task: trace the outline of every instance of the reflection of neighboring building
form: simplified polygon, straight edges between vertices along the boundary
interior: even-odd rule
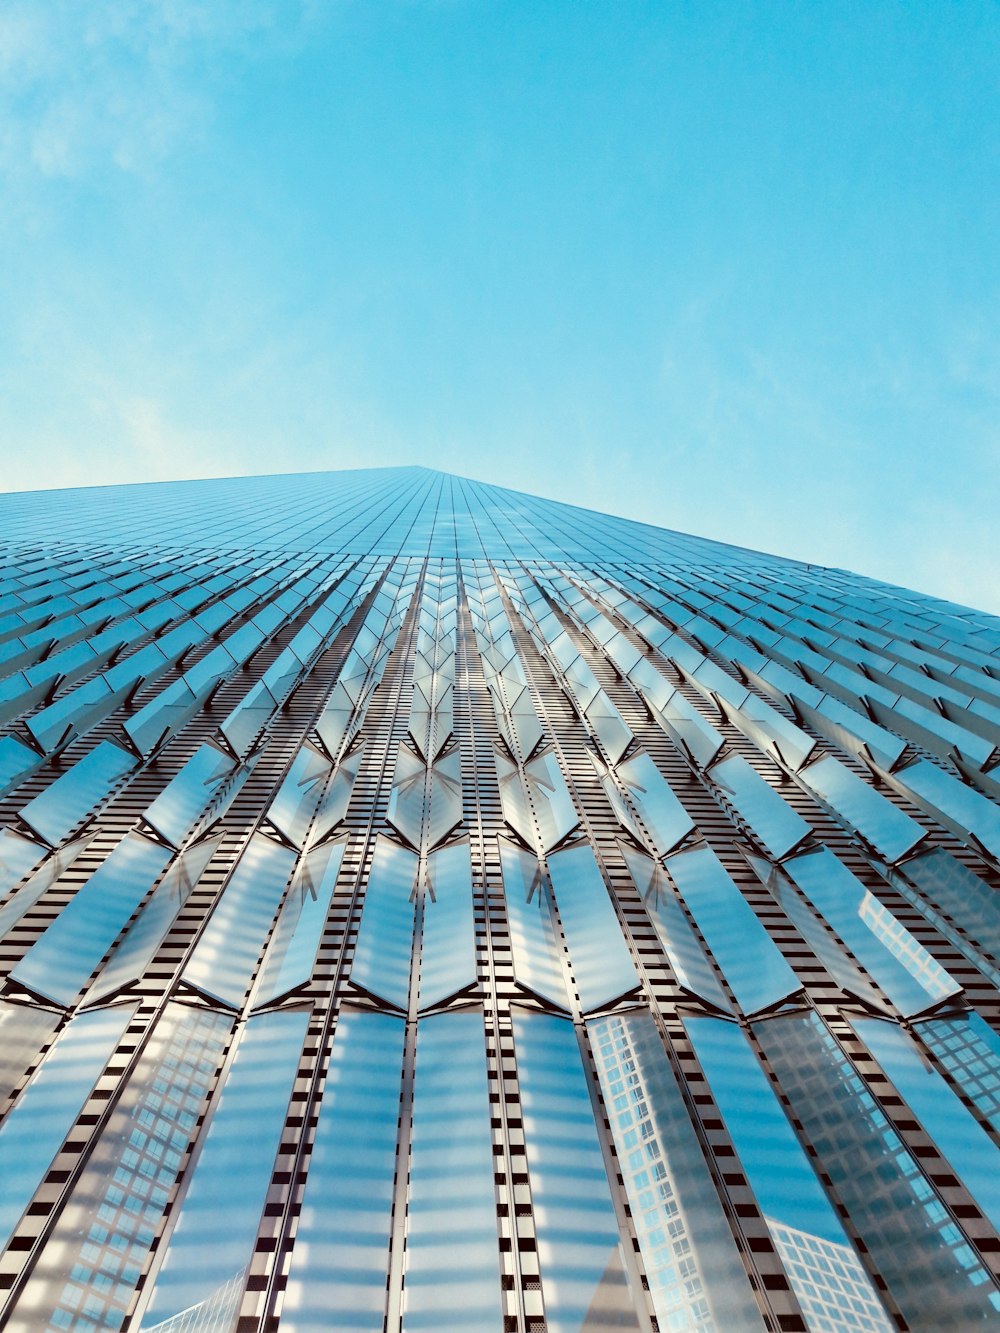
[[[858,915],[880,942],[906,969],[928,994],[929,1000],[933,997],[942,997],[954,989],[943,969],[903,924],[870,892],[865,894]]]
[[[703,1168],[701,1153],[676,1080],[663,1058],[663,1047],[649,1014],[635,1011],[596,1020],[588,1024],[609,1118],[656,1313],[661,1327],[683,1333],[728,1333],[760,1326],[742,1265],[722,1210]]]
[[[231,1333],[237,1317],[248,1271],[244,1269],[238,1272],[209,1298],[190,1308],[147,1328],[147,1333]]]
[[[874,1299],[870,1280],[854,1251],[849,1247],[787,1226],[772,1218],[766,1218],[767,1223],[779,1254],[789,1274],[811,1333],[892,1333],[894,1326],[879,1303]]]

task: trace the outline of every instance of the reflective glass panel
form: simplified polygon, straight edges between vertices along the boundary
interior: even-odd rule
[[[1000,1133],[1000,1036],[974,1010],[957,1016],[924,1020],[914,1026],[914,1030],[946,1069],[958,1085]]]
[[[535,856],[501,839],[500,846],[505,899],[510,930],[516,982],[562,1009],[569,1008],[561,959],[561,948],[553,921],[548,891],[540,864]]]
[[[289,773],[268,809],[267,815],[276,828],[297,847],[302,848],[331,770],[329,762],[311,746],[306,744],[299,751],[292,763]]]
[[[548,864],[558,911],[569,948],[571,963],[582,1008],[593,1011],[637,987],[639,980],[612,901],[590,846],[585,845],[551,855]]]
[[[54,1032],[60,1020],[60,1015],[26,1005],[0,1000],[0,1107],[4,1103],[32,1063],[38,1052]]]
[[[641,752],[618,766],[616,771],[629,792],[643,825],[652,837],[654,850],[661,856],[676,847],[694,827],[694,823],[650,757]]]
[[[62,1031],[0,1128],[0,1175],[4,1185],[0,1193],[0,1249],[5,1247],[21,1216],[76,1119],[128,1025],[136,1007],[126,1006],[76,1016]]]
[[[184,980],[225,1004],[239,1008],[249,988],[257,962],[295,861],[295,853],[258,834],[252,837],[215,907],[183,973]]]
[[[91,836],[84,836],[52,852],[30,879],[12,894],[0,910],[0,939],[33,906],[91,840]],[[18,882],[32,865],[36,864],[44,852],[43,848],[19,837],[7,829],[0,829],[0,881],[4,889]]]
[[[912,1015],[958,992],[960,988],[912,935],[851,873],[827,848],[786,862],[784,868],[812,904],[844,942],[902,1013]]]
[[[234,769],[233,761],[211,745],[203,744],[146,810],[144,818],[163,838],[174,846],[179,846],[197,818],[225,778]]]
[[[900,873],[918,889],[919,893],[940,909],[968,934],[982,945],[995,960],[1000,961],[1000,896],[971,870],[944,850],[936,850],[906,863]]]
[[[742,894],[710,848],[703,847],[667,858],[665,865],[744,1012],[751,1013],[777,1003],[801,989],[801,984]]]
[[[594,1112],[573,1024],[559,1017],[516,1012],[513,1022],[532,1200],[534,1208],[546,1325],[552,1333],[601,1333],[638,1327],[620,1248],[619,1232],[594,1119]]]
[[[80,888],[14,969],[13,977],[34,992],[66,1005],[71,1004],[170,859],[170,850],[130,832]]]
[[[58,843],[88,814],[101,803],[123,775],[135,766],[135,759],[110,742],[103,741],[45,789],[41,794],[30,801],[19,812],[22,820],[51,845]]]
[[[350,978],[353,983],[405,1011],[408,1007],[414,923],[413,894],[419,859],[412,853],[381,837],[377,841],[366,892]]]
[[[837,1312],[840,1329],[866,1333],[874,1329],[892,1333],[893,1325],[884,1311],[872,1285],[771,1086],[740,1029],[722,1019],[691,1018],[684,1024],[764,1216],[810,1329],[822,1333],[831,1308]],[[837,1281],[837,1271],[845,1273],[844,1285]]]
[[[714,765],[710,771],[711,778],[722,790],[763,847],[776,859],[784,857],[811,833],[810,826],[788,806],[778,793],[741,756],[733,756]]]
[[[405,1267],[403,1329],[501,1331],[504,1327],[500,1288],[500,1266],[483,1015],[478,1009],[420,1019],[417,1034]]]
[[[242,1280],[251,1255],[287,1112],[308,1023],[307,1013],[292,1011],[264,1015],[249,1019],[242,1035],[178,1215],[140,1327],[148,1330],[184,1312],[195,1326],[199,1315],[210,1328],[209,1312],[225,1328],[220,1312],[219,1292],[241,1294]]]
[[[910,1326],[920,1330],[962,1329],[993,1326],[997,1318],[996,1288],[909,1153],[882,1114],[828,1029],[814,1013],[774,1017],[754,1026],[755,1033],[806,1136],[819,1152],[817,1167],[825,1172]]]
[[[463,842],[431,854],[427,862],[428,891],[424,892],[419,1003],[421,1009],[431,1007],[475,984],[477,980],[471,866],[469,846]]]
[[[810,787],[890,863],[895,862],[911,850],[925,835],[923,828],[862,779],[853,773],[832,757],[827,756],[801,770],[801,778]]]
[[[760,1333],[765,1327],[686,1107],[680,1086],[670,1067],[650,1012],[642,1009],[589,1021],[588,1026],[605,1102],[650,1287],[653,1308],[662,1328],[696,1329],[701,1333]]]
[[[334,842],[309,852],[300,862],[269,945],[255,997],[256,1005],[264,1005],[308,982],[311,976],[344,852],[344,842]]]
[[[852,1025],[942,1152],[994,1227],[1000,1230],[1000,1152],[985,1131],[957,1097],[945,1079],[931,1066],[912,1039],[896,1024],[876,1019],[852,1018]]]
[[[344,1010],[338,1022],[282,1306],[281,1328],[289,1333],[324,1333],[332,1327],[359,1333],[381,1333],[384,1323],[404,1033],[403,1021],[393,1016]]]

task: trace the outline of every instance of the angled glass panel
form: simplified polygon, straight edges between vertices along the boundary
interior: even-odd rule
[[[423,897],[423,918],[419,1004],[421,1009],[431,1007],[475,984],[477,980],[471,862],[468,844],[463,842],[431,854],[427,861],[427,890]]]
[[[51,1037],[60,1021],[60,1015],[47,1010],[0,1000],[0,1107],[5,1102],[41,1049]]]
[[[773,1017],[753,1028],[794,1114],[818,1152],[817,1169],[824,1171],[910,1327],[923,1330],[987,1328],[996,1322],[996,1287],[920,1170],[919,1165],[892,1129],[830,1032],[814,1013]]]
[[[723,747],[724,740],[721,735],[677,689],[659,706],[643,691],[648,707],[662,728],[678,748],[685,750],[699,767],[706,768]]]
[[[804,682],[789,699],[797,714],[817,732],[849,754],[860,756],[866,750],[879,765],[890,770],[900,759],[907,749],[907,743],[831,696],[823,695],[813,707],[803,696],[807,687]]]
[[[796,769],[806,762],[816,746],[816,742],[776,710],[753,694],[748,693],[738,707],[726,701],[724,711],[732,723],[766,754],[774,754],[789,767]]]
[[[438,759],[431,767],[428,806],[424,838],[426,849],[432,849],[440,843],[462,823],[463,809],[461,782],[460,753],[456,748],[449,754]]]
[[[710,848],[703,847],[675,855],[665,860],[665,867],[671,876],[744,1012],[751,1013],[774,1005],[801,989],[801,984],[745,898]]]
[[[169,685],[133,715],[125,721],[124,728],[136,749],[144,756],[149,755],[191,718],[201,705],[202,700],[183,678]]]
[[[326,1333],[331,1327],[359,1333],[381,1333],[384,1325],[400,1096],[404,1022],[395,1016],[343,1010],[338,1021],[282,1305],[281,1328],[289,1333]]]
[[[0,828],[0,895],[7,896],[39,862],[45,854],[46,848],[31,841],[8,828]],[[21,897],[28,885],[9,898],[0,912],[0,936],[2,936],[53,881],[40,872],[43,885],[24,907],[19,906]]]
[[[288,840],[301,849],[304,844],[331,770],[330,762],[307,742],[301,747],[292,763],[288,774],[268,808],[267,816],[271,822]]]
[[[838,1292],[837,1270],[845,1271],[847,1287],[835,1304],[839,1327],[845,1331],[892,1333],[894,1326],[883,1308],[870,1281],[771,1086],[740,1029],[726,1020],[700,1017],[685,1020],[685,1026],[764,1216],[810,1329],[820,1333],[829,1326],[827,1309]]]
[[[524,786],[521,780],[519,769],[498,751],[495,756],[500,796],[504,819],[526,844],[535,848],[538,841],[530,806]]]
[[[408,1007],[414,924],[414,890],[418,864],[418,856],[380,836],[377,841],[366,891],[350,979],[356,985],[405,1011]]]
[[[325,838],[346,816],[355,781],[363,758],[364,748],[363,743],[355,752],[342,759],[320,802],[309,837],[309,843],[313,844]]]
[[[392,790],[386,819],[416,851],[421,848],[424,822],[427,767],[405,745],[400,745]]]
[[[270,942],[255,997],[255,1005],[264,1005],[308,982],[311,976],[344,852],[344,842],[333,842],[306,854],[300,862]]]
[[[1000,1133],[1000,1037],[978,1013],[971,1011],[957,1016],[924,1020],[914,1025],[914,1029],[964,1093]]]
[[[514,1012],[513,1023],[530,1184],[536,1224],[541,1281],[547,1328],[553,1333],[598,1333],[639,1328],[621,1255],[619,1231],[594,1118],[594,1112],[574,1027],[569,1021],[555,1016]]]
[[[561,948],[554,925],[548,891],[540,863],[535,856],[501,839],[500,848],[507,913],[510,927],[515,979],[523,987],[562,1009],[569,1007],[561,959]]]
[[[925,836],[924,829],[866,782],[846,768],[834,758],[827,756],[802,769],[800,775],[803,781],[848,824],[857,830],[861,835],[886,861],[893,863],[911,851]]]
[[[237,1287],[232,1315],[242,1293],[242,1278],[249,1264],[288,1109],[308,1022],[308,1013],[292,1011],[252,1017],[246,1024],[201,1152],[198,1156],[140,1327],[149,1330],[183,1313],[196,1328],[200,1316],[210,1328],[209,1313],[225,1328],[217,1297],[222,1288],[228,1296]]]
[[[250,755],[239,765],[221,780],[202,815],[197,820],[189,835],[193,838],[200,838],[216,823],[224,817],[259,762],[261,751],[258,750]]]
[[[582,1008],[586,1011],[598,1009],[637,987],[639,979],[613,903],[589,845],[583,845],[552,855],[547,862],[563,929],[569,948],[571,963]]]
[[[250,841],[216,905],[183,973],[183,980],[223,1003],[238,1009],[250,987],[257,962],[295,862],[295,853],[256,833]]]
[[[20,810],[20,818],[41,837],[52,845],[61,841],[87,815],[104,800],[123,775],[135,766],[135,759],[110,742],[102,741]]]
[[[650,757],[641,752],[617,767],[617,774],[626,786],[643,825],[652,837],[654,850],[660,855],[664,855],[678,845],[694,827],[694,823]]]
[[[77,1016],[61,1033],[0,1128],[0,1174],[4,1183],[0,1196],[0,1249],[4,1248],[115,1049],[135,1011],[135,1006],[125,1006]]]
[[[0,795],[5,794],[24,775],[41,762],[40,757],[10,736],[0,739]]]
[[[1000,860],[1000,809],[987,798],[926,760],[920,760],[893,775],[894,785],[900,786],[923,808],[927,810],[960,838],[968,842],[970,833],[995,860]]]
[[[613,764],[619,761],[634,738],[632,732],[625,723],[617,709],[604,691],[600,689],[586,711],[586,715],[608,757]]]
[[[221,841],[216,838],[198,844],[181,853],[170,867],[87,992],[84,1002],[92,1004],[140,978],[162,942],[193,888],[200,878]]]
[[[936,961],[910,933],[851,873],[827,848],[786,862],[784,868],[809,901],[843,941],[904,1015],[911,1016],[959,992],[960,988]]]
[[[811,832],[810,826],[786,804],[777,791],[740,756],[733,756],[714,765],[710,771],[710,777],[721,789],[763,847],[776,859],[781,859],[802,842]]]
[[[184,766],[146,810],[143,817],[165,840],[175,847],[179,846],[196,820],[234,767],[232,760],[210,744],[202,744]]]
[[[933,1068],[909,1035],[897,1024],[875,1019],[851,1018],[851,1024],[950,1164],[995,1229],[1000,1229],[1000,1152],[987,1133],[955,1094],[944,1078]]]
[[[550,751],[541,753],[524,765],[523,772],[539,830],[538,845],[540,853],[544,855],[560,843],[578,824],[578,816],[554,754]]]
[[[257,736],[279,707],[279,703],[262,679],[249,691],[220,725],[220,729],[235,754],[242,756],[247,753]]]
[[[522,760],[529,758],[543,737],[543,729],[537,715],[531,693],[527,686],[518,687],[516,682],[510,678],[510,673],[504,673],[499,677],[503,682],[508,701],[510,720]]]
[[[942,911],[964,931],[983,946],[993,959],[1000,961],[1000,896],[973,872],[944,850],[936,850],[908,861],[899,873],[915,886],[920,895]]]
[[[173,1189],[183,1156],[229,1037],[231,1019],[219,1014],[171,1003],[156,1024],[151,1037],[56,1224],[51,1241],[40,1253],[35,1269],[38,1282],[26,1291],[14,1312],[14,1323],[26,1328],[71,1328],[85,1307],[89,1328],[121,1329],[156,1230]]]
[[[421,1018],[417,1032],[402,1327],[405,1333],[415,1330],[457,1329],[500,1333],[504,1328],[490,1114],[483,1017],[479,1009]]]
[[[708,957],[659,863],[625,844],[620,845],[633,880],[642,898],[680,986],[712,1007],[732,1013],[732,1007],[716,976]]]
[[[667,1061],[664,1049],[650,1012],[636,1010],[589,1021],[588,1030],[650,1289],[653,1307],[661,1328],[696,1329],[711,1333],[763,1333],[765,1326],[685,1104],[683,1092]]]
[[[125,837],[79,889],[13,970],[12,977],[34,992],[64,1005],[71,1004],[169,861],[170,851],[132,832]]]

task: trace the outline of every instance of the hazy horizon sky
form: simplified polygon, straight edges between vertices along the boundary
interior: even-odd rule
[[[0,398],[3,490],[416,463],[723,541],[846,568],[1000,612],[996,526],[1000,490],[999,9],[993,3],[622,3],[459,0],[91,0],[9,0],[0,13]]]

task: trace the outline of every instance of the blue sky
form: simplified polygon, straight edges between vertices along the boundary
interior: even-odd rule
[[[439,0],[300,3],[295,0],[8,0],[0,12],[0,423],[5,489],[418,462],[671,527],[855,570],[1000,611],[996,523],[1000,490],[1000,183],[998,179],[1000,11],[993,3],[719,3]]]

